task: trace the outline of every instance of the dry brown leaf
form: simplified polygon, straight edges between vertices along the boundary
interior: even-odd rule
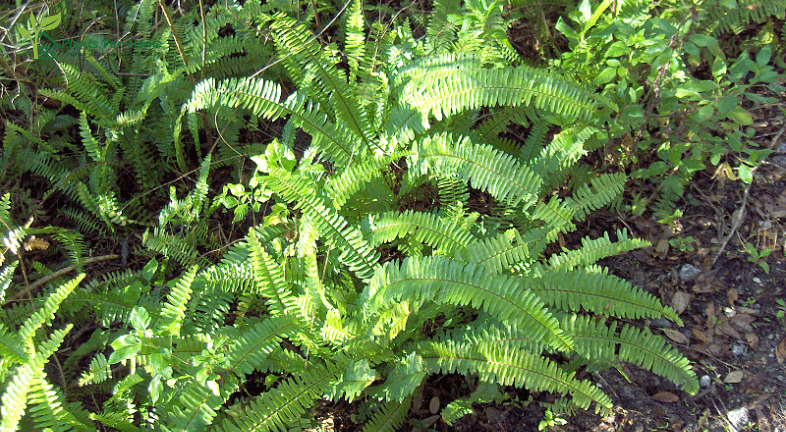
[[[664,330],[665,335],[670,339],[675,342],[686,345],[689,343],[689,339],[684,335],[680,332],[673,330]]]
[[[671,300],[671,306],[675,311],[678,315],[685,311],[691,300],[691,296],[685,292],[681,291],[677,291],[673,296]]]
[[[36,238],[35,236],[31,236],[28,241],[24,242],[23,244],[25,251],[42,250],[47,250],[50,245],[47,241],[40,239]]]
[[[702,331],[695,328],[691,330],[694,337],[695,338],[701,342],[706,344],[707,343],[708,343],[710,338]]]
[[[715,315],[715,306],[714,302],[711,301],[706,304],[705,309],[705,315],[709,317]]]
[[[738,331],[727,321],[721,323],[720,326],[721,331],[725,334],[731,337],[733,337],[737,339],[742,339],[742,337]]]
[[[430,427],[438,421],[440,417],[439,415],[433,415],[423,420],[424,425],[428,428]]]
[[[439,410],[440,406],[440,401],[438,396],[435,396],[431,398],[429,405],[429,410],[432,414],[436,414]]]
[[[675,394],[667,391],[662,391],[650,396],[653,400],[666,403],[674,403],[679,401],[679,397]]]
[[[746,333],[745,338],[746,341],[754,350],[758,348],[759,340],[758,336],[754,333]]]
[[[669,244],[668,239],[664,238],[660,238],[662,239],[659,239],[657,243],[656,242],[655,250],[658,256],[662,258],[666,256],[669,250]]]
[[[423,402],[423,392],[421,391],[417,391],[419,392],[416,392],[412,400],[411,407],[412,411],[416,412],[420,410]]]
[[[724,352],[728,350],[728,348],[718,343],[713,343],[708,345],[706,349],[711,355],[716,356],[721,356]]]
[[[778,345],[775,352],[776,356],[776,358],[779,364],[783,364],[786,359],[786,338],[785,338],[781,340],[781,341]]]
[[[741,371],[733,371],[728,374],[724,380],[724,383],[731,384],[740,383],[742,380],[744,373]]]
[[[727,301],[730,306],[734,306],[735,302],[738,300],[739,296],[738,292],[736,288],[731,288],[727,290]]]
[[[710,284],[706,283],[695,283],[691,289],[694,293],[700,294],[707,293],[711,293],[715,292],[715,291],[714,287]]]
[[[729,319],[734,324],[738,326],[742,326],[747,325],[755,321],[756,317],[749,314],[745,314],[739,313]]]
[[[753,316],[748,314],[737,314],[730,319],[730,322],[736,327],[745,332],[751,333],[755,332],[751,324],[757,318]]]

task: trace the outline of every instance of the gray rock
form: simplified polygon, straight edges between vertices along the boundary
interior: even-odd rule
[[[668,319],[664,318],[658,318],[650,321],[650,326],[654,328],[671,328],[672,324]]]
[[[735,356],[739,356],[744,354],[745,352],[745,346],[742,344],[734,344],[731,351]]]
[[[752,279],[753,281],[754,282],[758,284],[761,284],[762,282],[760,278],[756,277],[755,277]]]
[[[686,264],[679,270],[679,277],[681,281],[686,282],[696,279],[702,271],[698,268],[690,264]]]
[[[749,413],[747,407],[742,407],[728,412],[727,417],[732,427],[732,430],[736,432],[741,430],[746,424],[749,420]]]
[[[705,375],[701,377],[699,382],[701,387],[705,388],[710,386],[711,384],[711,379],[709,375]]]

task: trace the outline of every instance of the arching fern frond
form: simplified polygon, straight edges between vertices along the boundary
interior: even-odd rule
[[[417,145],[412,155],[407,159],[412,175],[421,175],[430,174],[438,177],[446,175],[455,176],[470,184],[475,188],[487,191],[497,199],[513,206],[523,203],[524,209],[533,204],[540,188],[540,179],[525,166],[520,164],[511,156],[485,145],[472,144],[468,137],[454,137],[448,133],[429,137]]]
[[[565,311],[579,312],[583,310],[588,311],[601,315],[609,315],[633,319],[644,318],[659,318],[664,316],[682,326],[682,322],[671,308],[664,306],[652,295],[643,291],[624,280],[600,270],[575,269],[569,272],[562,271],[556,272],[551,272],[540,278],[532,280],[532,284],[528,286],[547,304]]]
[[[662,337],[656,336],[646,330],[641,330],[625,324],[618,335],[616,320],[607,326],[605,320],[597,321],[593,318],[588,316],[580,317],[575,315],[563,321],[563,327],[566,332],[574,336],[576,343],[576,352],[586,359],[599,360],[603,359],[612,363],[616,363],[616,351],[619,346],[619,360],[636,364],[681,386],[687,392],[693,394],[698,390],[698,383],[695,372],[691,369],[688,359],[666,343]]]
[[[425,342],[418,345],[418,351],[425,363],[433,370],[445,373],[478,374],[484,381],[527,388],[533,391],[548,391],[571,395],[575,404],[587,410],[594,401],[596,411],[608,411],[612,406],[610,398],[588,381],[575,380],[575,373],[568,374],[561,370],[557,364],[543,357],[519,350],[507,348],[478,348],[465,344],[447,342]]]
[[[482,69],[458,70],[448,75],[434,86],[420,88],[405,95],[405,100],[420,111],[425,116],[433,115],[438,121],[466,110],[477,109],[483,106],[531,106],[537,109],[572,118],[587,120],[595,113],[600,105],[592,91],[557,75],[545,71],[524,66],[493,69]]]
[[[499,321],[511,320],[517,322],[536,339],[541,339],[558,350],[571,350],[572,342],[559,328],[558,322],[543,305],[540,299],[522,286],[522,282],[519,278],[500,275],[493,276],[487,273],[482,267],[471,264],[465,264],[441,257],[425,257],[420,259],[408,258],[399,265],[393,262],[385,264],[375,275],[362,295],[368,299],[364,312],[367,317],[373,316],[380,307],[391,302],[404,300],[444,302],[459,305],[470,305],[496,317]]]

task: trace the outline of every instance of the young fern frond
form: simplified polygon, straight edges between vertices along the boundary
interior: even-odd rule
[[[363,238],[360,230],[350,224],[338,213],[326,206],[321,199],[307,192],[311,187],[306,179],[296,177],[281,169],[273,167],[266,182],[287,201],[296,201],[296,207],[311,214],[319,230],[320,236],[324,236],[333,241],[342,252],[341,257],[352,271],[361,279],[365,281],[370,280],[378,261],[377,254]]]
[[[161,319],[158,323],[160,329],[165,331],[175,337],[179,337],[181,327],[185,318],[185,312],[192,293],[192,286],[198,267],[194,265],[175,281],[168,295],[167,300],[164,304],[161,314]]]

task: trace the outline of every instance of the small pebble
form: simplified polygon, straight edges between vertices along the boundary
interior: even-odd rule
[[[736,310],[733,310],[735,309],[729,307],[725,307],[724,309],[724,313],[728,319],[736,315]]]
[[[741,344],[736,344],[732,346],[732,351],[731,349],[732,354],[736,355],[737,356],[743,355],[745,352],[745,346]]]
[[[753,280],[755,283],[760,284],[762,283],[761,279],[757,277],[754,277]]]
[[[692,281],[701,274],[701,270],[691,264],[686,264],[679,270],[679,278],[684,282]]]
[[[711,384],[711,379],[709,375],[705,375],[700,378],[700,386],[704,388],[709,387]]]

